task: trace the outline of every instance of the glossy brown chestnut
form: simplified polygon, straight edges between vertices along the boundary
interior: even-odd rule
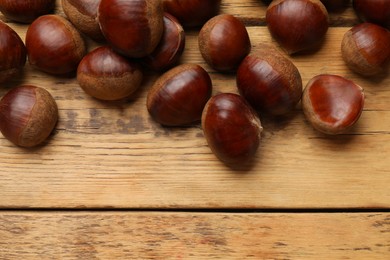
[[[201,66],[194,64],[183,64],[172,69],[162,75],[155,83],[149,91],[147,97],[147,108],[149,113],[153,119],[163,125],[172,126],[180,126],[189,124],[200,120],[203,109],[211,95],[212,89],[212,83],[209,75]]]
[[[202,114],[202,128],[207,141],[210,148],[217,157],[222,161],[228,164],[232,164],[241,163],[249,160],[254,157],[260,143],[261,133],[263,129],[260,121],[253,109],[249,105],[242,97],[236,94],[228,93],[221,93],[212,97],[207,103]]]
[[[244,24],[234,16],[227,14],[221,14],[210,19],[202,28],[198,36],[200,52],[207,63],[216,70],[226,72],[236,70],[243,59],[250,53],[251,47],[250,39],[248,33]]]
[[[241,64],[237,72],[237,87],[242,96],[257,110],[263,110],[273,115],[283,115],[292,111],[301,98],[302,92],[302,80],[299,71],[293,63],[281,53],[270,46],[264,45],[261,49],[254,54],[248,55]]]
[[[64,12],[68,18],[77,29],[86,35],[96,40],[100,41],[104,39],[99,24],[97,20],[97,16],[98,8],[101,0],[62,0],[62,7]]]
[[[42,88],[30,85],[22,85],[11,90],[0,100],[0,130],[4,136],[6,138],[16,145],[23,147],[32,147],[40,144],[47,139],[54,128],[58,118],[58,109],[55,101],[48,91]]]
[[[316,48],[321,44],[328,29],[328,13],[324,5],[318,0],[274,0],[269,6],[266,13],[266,20],[269,31],[275,40],[290,54],[296,53],[302,51]]]
[[[138,65],[130,61],[116,53],[109,46],[103,46],[92,51],[83,58],[78,67],[77,74],[77,79],[82,89],[88,94],[96,98],[103,100],[118,100],[128,97],[136,90],[140,87],[143,78],[143,74]]]
[[[361,20],[378,24],[386,27],[390,29],[390,0],[353,0],[353,6],[355,11]]]
[[[80,34],[69,21],[62,17],[57,15],[46,15],[40,17],[33,22],[27,30],[26,39],[26,46],[28,55],[29,63],[38,69],[51,74],[66,74],[75,71],[79,63],[85,54],[86,50],[85,44]]]
[[[364,105],[364,93],[362,88],[353,82],[340,76],[334,75],[319,75],[310,80],[304,91],[302,99],[302,105],[305,116],[314,128],[326,134],[338,134],[343,133],[350,129],[358,120],[362,112]]]
[[[152,53],[159,43],[163,33],[163,8],[160,0],[101,0],[98,11],[98,18],[102,32],[109,44],[118,52],[126,56],[136,58],[140,58]]]
[[[220,6],[221,4],[221,0],[163,0],[164,10],[172,15],[177,18],[184,27],[196,27],[201,26],[211,18],[219,13]]]
[[[324,4],[328,11],[337,11],[342,10],[342,9],[347,7],[350,1],[351,0],[322,0],[320,1]]]
[[[359,74],[366,76],[373,76],[382,73],[386,70],[390,60],[390,32],[384,28],[375,24],[369,23],[363,23],[353,27],[353,28],[346,32],[343,38],[341,48],[343,58],[350,69]]]
[[[0,21],[0,84],[18,73],[24,66],[26,62],[26,50],[25,46],[23,42],[19,36],[14,30],[4,23]]]
[[[38,17],[49,13],[53,11],[55,4],[55,0],[0,0],[0,10],[7,18],[17,22],[26,23],[30,23]]]
[[[175,17],[165,12],[164,17],[164,32],[161,40],[159,44],[153,52],[141,61],[149,68],[156,71],[163,71],[168,69],[172,67],[177,64],[184,50],[185,44],[185,33],[183,28]]]

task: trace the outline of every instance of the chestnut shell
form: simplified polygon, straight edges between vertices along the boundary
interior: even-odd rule
[[[390,29],[390,1],[386,0],[353,0],[353,6],[355,11],[361,20],[368,22],[375,23]]]
[[[80,31],[93,39],[99,41],[103,41],[104,37],[101,31],[100,26],[97,19],[98,8],[101,0],[62,0],[62,4],[63,10],[66,15],[73,25]]]
[[[218,14],[219,10],[220,10],[221,0],[163,0],[164,10],[172,15],[177,18],[184,27],[198,27],[203,25],[207,21],[214,16]]]
[[[185,46],[185,32],[183,28],[177,19],[171,15],[165,12],[164,17],[164,32],[159,44],[153,52],[149,55],[142,59],[142,63],[146,65],[149,68],[156,71],[164,71],[172,67],[179,62],[179,60],[184,50]]]
[[[302,81],[300,73],[294,64],[284,55],[275,49],[267,45],[263,45],[256,53],[248,55],[242,62],[237,71],[237,86],[240,93],[256,110],[265,111],[273,115],[283,115],[291,112],[300,100],[302,93]]]
[[[14,21],[24,23],[30,23],[35,20],[39,16],[47,14],[53,11],[55,6],[55,0],[0,0],[0,11],[8,18]]]
[[[266,20],[268,28],[273,38],[290,54],[306,50],[311,50],[317,48],[323,40],[329,26],[328,21],[328,13],[324,5],[318,0],[274,0],[269,6],[266,13]]]
[[[152,53],[159,43],[163,33],[163,8],[160,0],[134,0],[130,1],[126,0],[101,0],[98,11],[98,19],[103,34],[110,45],[118,52],[126,56],[134,58],[140,58]]]
[[[232,15],[226,14],[221,14],[210,19],[202,28],[199,34],[199,48],[202,55],[206,62],[213,68],[219,71],[226,72],[233,71],[237,69],[241,62],[251,51],[251,42],[245,26],[241,21]]]
[[[68,20],[58,15],[45,15],[36,19],[29,27],[26,34],[26,45],[29,63],[38,69],[48,73],[57,75],[66,74],[75,71],[79,63],[85,54],[86,52],[86,47],[83,39],[80,34]]]
[[[345,33],[341,46],[342,56],[349,68],[355,72],[364,76],[371,76],[386,72],[390,59],[390,31],[378,25],[370,23],[363,23],[355,26]]]
[[[0,101],[0,130],[4,136],[13,143],[22,147],[32,147],[40,144],[47,139],[54,128],[58,119],[58,109],[55,101],[48,91],[42,88],[30,85],[23,85],[10,90]]]
[[[85,56],[81,61],[78,67],[77,76],[78,81],[82,89],[88,94],[96,98],[103,100],[118,100],[128,97],[139,88],[142,82],[143,76],[140,66],[116,53],[109,46],[103,46],[94,50]]]
[[[9,79],[13,76],[17,74],[24,66],[26,62],[26,58],[27,52],[25,46],[23,42],[17,33],[10,27],[6,24],[0,21],[0,83],[1,83]]]
[[[362,88],[353,82],[338,75],[318,75],[309,81],[303,93],[302,102],[302,107],[306,118],[312,125],[316,129],[326,134],[338,134],[343,133],[350,129],[359,119],[364,107],[364,93]]]
[[[147,98],[147,108],[149,113],[153,119],[163,125],[172,126],[180,126],[189,124],[200,120],[203,109],[211,95],[212,89],[212,83],[209,75],[201,66],[194,64],[183,64],[172,69],[163,74],[155,83],[149,91]]]
[[[202,126],[208,145],[215,155],[222,161],[229,164],[243,163],[253,158],[259,146],[261,135],[263,129],[260,121],[255,112],[245,100],[240,95],[229,93],[221,93],[212,97],[207,103],[202,114]]]

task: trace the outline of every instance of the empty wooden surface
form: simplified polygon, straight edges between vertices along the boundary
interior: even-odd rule
[[[55,212],[39,213],[30,212],[16,214],[12,212],[0,213],[0,258],[35,259],[38,255],[40,259],[212,259],[388,259],[390,247],[390,214],[371,213],[367,214],[275,214],[179,213],[106,213],[102,212],[88,213],[59,213]]]
[[[47,253],[48,258],[110,258],[112,254],[119,257],[158,258],[229,258],[242,259],[246,256],[269,259],[349,259],[385,259],[390,257],[389,215],[385,213],[315,214],[229,214],[213,213],[214,210],[251,210],[318,209],[356,210],[373,208],[383,211],[390,209],[390,77],[387,73],[376,78],[366,79],[350,72],[341,58],[340,45],[344,33],[358,21],[352,7],[330,16],[331,26],[321,49],[316,52],[290,57],[301,72],[304,86],[313,76],[324,73],[339,74],[355,81],[365,89],[366,105],[360,121],[351,132],[338,136],[326,136],[315,131],[306,121],[299,106],[289,117],[277,120],[260,114],[264,129],[260,148],[252,163],[229,168],[217,160],[208,147],[199,124],[183,128],[165,128],[154,122],[148,115],[145,104],[147,92],[158,75],[149,72],[141,89],[129,100],[111,103],[98,101],[86,95],[79,87],[75,78],[54,77],[38,71],[27,64],[23,74],[0,87],[0,96],[14,86],[25,83],[39,85],[49,90],[58,103],[60,119],[55,131],[45,145],[29,150],[16,147],[0,135],[0,208],[11,210],[0,212],[0,259],[18,258],[18,254],[31,258]],[[277,45],[271,38],[264,22],[266,6],[259,0],[222,0],[222,12],[237,15],[247,26],[254,52],[264,43]],[[211,74],[215,92],[237,92],[234,74],[220,74],[215,72],[203,61],[197,46],[197,30],[187,31],[186,47],[180,63],[199,63]],[[86,209],[185,210],[189,213],[113,212],[65,212],[81,208]],[[9,23],[24,39],[28,26]],[[61,209],[61,212],[22,212],[26,209]],[[206,240],[215,235],[224,237],[226,245]],[[190,213],[195,209],[211,210],[208,214]],[[382,221],[383,230],[375,225],[376,221]],[[89,48],[93,49],[98,44],[89,41]],[[56,13],[62,14],[58,0]],[[177,246],[181,254],[172,253]],[[115,242],[114,235],[120,236],[119,242]]]

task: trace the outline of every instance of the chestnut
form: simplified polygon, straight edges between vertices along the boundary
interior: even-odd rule
[[[274,0],[269,6],[266,13],[266,22],[269,30],[273,38],[290,54],[306,50],[311,50],[318,47],[323,40],[329,26],[328,21],[328,13],[324,5],[318,0]]]
[[[213,68],[219,71],[226,72],[236,70],[240,63],[250,52],[251,48],[251,44],[249,36],[245,26],[241,21],[232,15],[226,14],[221,14],[210,19],[202,28],[199,34],[198,41],[199,39],[199,48],[202,55],[206,62]]]
[[[197,27],[201,26],[211,18],[219,13],[221,2],[221,0],[163,0],[163,4],[164,10],[172,15],[177,18],[184,27]]]
[[[163,33],[163,9],[161,0],[135,0],[131,1],[125,0],[101,0],[98,11],[98,20],[102,31],[108,43],[119,53],[132,58],[140,58],[152,53],[159,43]]]
[[[194,64],[183,64],[168,71],[161,76],[157,80],[149,91],[147,97],[147,109],[152,118],[160,124],[168,126],[180,126],[189,124],[200,120],[203,109],[211,95],[212,89],[212,83],[209,75],[201,66]]]
[[[265,111],[274,116],[284,115],[292,111],[300,100],[302,93],[302,81],[300,73],[294,64],[284,55],[270,46],[264,45],[255,53],[247,56],[242,62],[237,71],[237,86],[240,93],[256,110]]]
[[[68,20],[58,15],[45,15],[36,19],[29,27],[26,34],[26,45],[29,63],[38,69],[51,74],[66,74],[75,71],[80,61],[86,53],[86,49],[84,41],[80,34]]]
[[[259,146],[261,136],[262,128],[260,120],[254,111],[246,101],[239,95],[231,93],[221,93],[212,97],[207,103],[202,114],[202,128],[208,144],[213,153],[222,161],[228,164],[234,164],[246,162],[253,158]]]
[[[81,61],[78,67],[77,74],[77,79],[82,89],[88,94],[96,98],[103,100],[117,100],[125,98],[129,96],[140,87],[143,78],[143,74],[138,65],[128,60],[115,52],[109,46],[103,46],[94,50],[85,56]]]
[[[23,42],[17,33],[10,27],[6,24],[0,21],[0,83],[1,83],[9,79],[18,73],[24,66],[26,62],[26,50],[25,46]]]
[[[390,29],[390,0],[353,0],[353,7],[355,11],[361,20],[381,25]]]
[[[355,26],[344,34],[341,47],[342,56],[349,68],[355,72],[364,76],[373,76],[382,73],[387,70],[390,59],[390,32],[384,28],[375,24],[369,23],[363,23]]]
[[[12,89],[7,93],[6,93],[0,101],[0,130],[4,137],[16,145],[23,147],[31,147],[39,145],[46,140],[55,127],[58,117],[58,109],[55,101],[49,92],[42,88],[30,85],[23,85]]]
[[[362,88],[350,80],[349,80],[337,75],[325,75],[319,75],[310,80],[304,90],[302,100],[302,106],[305,117],[311,124],[314,128],[326,134],[330,134],[334,135],[343,133],[350,129],[358,120],[362,112],[364,105],[364,93]]]
[[[346,7],[347,7],[350,1],[351,0],[321,0],[321,1],[327,9],[329,11],[337,11],[341,10]]]
[[[164,32],[161,40],[159,44],[153,52],[141,61],[149,68],[156,71],[163,71],[168,69],[172,67],[177,64],[184,50],[185,44],[185,33],[183,28],[175,17],[165,12],[164,17]]]
[[[17,22],[24,23],[30,23],[35,20],[39,16],[47,14],[53,11],[55,4],[55,0],[0,0],[0,10],[6,18]]]
[[[64,12],[73,25],[80,31],[91,38],[98,41],[102,41],[104,38],[97,20],[97,16],[98,8],[101,0],[62,0],[62,7]]]

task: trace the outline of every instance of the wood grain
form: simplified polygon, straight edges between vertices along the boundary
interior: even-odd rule
[[[344,33],[349,29],[348,25],[357,21],[352,9],[348,8],[343,12],[331,15],[331,21],[344,21],[345,27],[335,26],[330,28],[322,48],[317,52],[291,57],[301,72],[304,84],[311,78],[322,73],[332,73],[342,75],[355,81],[365,89],[366,105],[361,119],[356,127],[348,134],[332,137],[325,136],[313,130],[304,118],[299,107],[288,118],[274,119],[260,114],[264,127],[261,146],[253,162],[233,168],[228,168],[216,159],[208,147],[199,124],[184,128],[164,128],[152,121],[145,108],[146,93],[158,75],[149,72],[142,88],[129,100],[111,103],[101,102],[89,97],[80,89],[75,78],[58,78],[40,72],[27,65],[23,74],[0,88],[0,96],[12,87],[24,83],[40,85],[50,91],[57,101],[60,111],[60,120],[52,136],[44,146],[30,150],[17,148],[0,136],[0,208],[201,208],[390,208],[390,164],[390,78],[388,74],[372,79],[365,79],[348,70],[341,58],[340,43]],[[266,27],[260,23],[250,24],[249,20],[264,17],[266,7],[260,1],[248,0],[227,0],[223,2],[222,12],[235,14],[247,22],[254,53],[264,43],[277,45],[271,38]],[[187,43],[181,63],[199,63],[211,74],[215,92],[236,92],[235,75],[216,73],[204,63],[197,46],[197,31],[188,31]],[[24,39],[27,25],[10,24]],[[97,44],[89,42],[90,50]]]
[[[113,213],[101,212],[89,213],[77,212],[18,213],[12,212],[0,212],[0,259],[38,259],[74,259],[378,259],[390,259],[390,214],[373,213],[369,214],[282,214],[260,213],[245,214],[205,213],[154,213],[132,212]]]

